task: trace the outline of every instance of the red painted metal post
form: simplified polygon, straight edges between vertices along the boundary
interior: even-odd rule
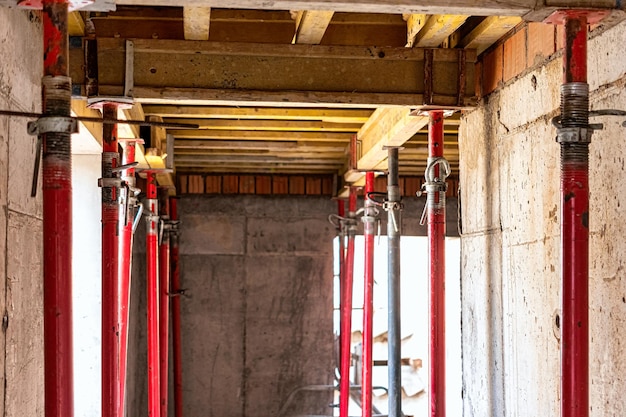
[[[339,345],[338,353],[339,361],[338,368],[341,372],[342,348],[342,331],[343,327],[342,323],[342,311],[343,299],[345,291],[345,279],[344,275],[345,261],[345,238],[346,234],[344,217],[345,219],[345,201],[341,199],[337,199],[338,207],[338,222],[337,227],[338,249],[337,258],[339,270],[338,280],[339,278],[339,333]]]
[[[340,350],[341,354],[340,363],[340,417],[348,417],[348,413],[350,398],[351,337],[352,321],[354,264],[356,225],[354,218],[356,216],[357,196],[356,188],[352,187],[350,189],[348,209],[348,221],[346,225],[348,238],[343,271],[343,281],[341,296],[341,331]]]
[[[169,223],[169,197],[165,189],[165,198],[161,199],[163,204],[161,212],[161,219],[166,221],[168,224],[162,224],[163,229],[159,253],[159,280],[160,284],[159,299],[159,336],[160,346],[159,350],[160,360],[160,399],[161,417],[167,417],[168,409],[168,372],[169,320],[170,286],[170,246]]]
[[[174,405],[175,417],[183,417],[182,378],[182,352],[181,329],[181,311],[180,300],[182,292],[180,279],[179,258],[179,241],[178,220],[177,199],[173,196],[170,200],[170,215],[173,225],[171,236],[171,278],[172,302],[171,306],[172,310],[172,328],[173,350],[174,392]]]
[[[430,371],[430,417],[444,417],[446,413],[446,391],[445,370],[446,347],[445,340],[445,232],[445,182],[439,165],[436,161],[443,157],[443,111],[429,111],[429,161],[426,175],[427,197],[426,207],[428,222],[429,252],[430,302],[430,355],[429,359]]]
[[[120,353],[119,357],[120,367],[120,398],[118,416],[125,416],[126,378],[128,343],[128,328],[130,297],[132,258],[133,232],[133,214],[135,203],[134,191],[135,185],[135,169],[132,167],[123,171],[122,178],[127,183],[127,208],[121,222],[121,235],[119,273],[119,286],[118,290],[119,298],[120,340]],[[125,140],[122,164],[127,165],[135,162],[136,140]]]
[[[44,133],[42,166],[43,174],[43,218],[44,290],[44,355],[45,417],[73,417],[73,377],[72,312],[72,199],[71,176],[71,133],[55,131]],[[43,3],[44,76],[42,81],[43,87],[43,117],[71,117],[71,82],[68,69],[69,54],[68,43],[68,5],[66,1],[48,0]]]
[[[160,410],[160,388],[159,323],[159,305],[158,300],[159,296],[158,261],[158,225],[159,221],[156,176],[154,172],[148,172],[146,196],[147,226],[146,246],[147,262],[146,266],[147,274],[147,317],[148,365],[148,417],[161,417]]]
[[[362,373],[362,386],[361,399],[362,417],[372,417],[372,392],[373,342],[373,297],[374,275],[374,247],[375,225],[376,220],[374,203],[368,198],[368,194],[374,191],[374,184],[375,176],[374,172],[366,172],[365,197],[365,212],[362,218],[364,225],[364,244],[365,248],[364,283],[363,330]]]
[[[102,190],[102,336],[101,344],[102,348],[101,364],[102,370],[102,402],[101,407],[103,416],[117,417],[120,409],[120,331],[119,300],[119,227],[119,184],[114,183],[119,180],[117,174],[114,170],[119,164],[117,129],[117,124],[103,124],[102,176],[100,183]],[[117,118],[117,105],[112,103],[105,103],[102,110],[104,119]]]
[[[573,142],[561,141],[561,189],[562,286],[562,406],[562,417],[587,417],[589,413],[589,337],[588,304],[589,194],[588,161],[588,150],[590,137],[580,137],[581,141]],[[588,121],[587,48],[587,19],[583,16],[567,16],[565,20],[564,83],[562,87],[561,112],[563,128],[588,128]]]

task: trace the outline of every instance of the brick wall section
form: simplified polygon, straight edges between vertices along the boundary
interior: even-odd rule
[[[536,68],[544,64],[562,50],[564,43],[564,38],[563,26],[533,22],[531,23],[523,23],[519,25],[479,57],[476,69],[477,76],[476,85],[476,93],[479,98],[489,94],[504,84],[514,79],[528,70]],[[603,29],[595,24],[591,29]]]
[[[230,194],[253,195],[294,195],[333,196],[334,192],[334,180],[332,175],[311,175],[307,176],[295,175],[275,175],[229,174],[221,175],[217,174],[195,175],[177,174],[177,192],[182,195],[191,194],[204,194],[211,195]],[[424,177],[412,176],[400,177],[399,184],[402,196],[414,196],[416,192],[420,190],[424,181]],[[449,178],[447,197],[456,197],[458,193],[458,180],[454,178]],[[378,176],[375,181],[375,192],[386,192],[386,176]]]

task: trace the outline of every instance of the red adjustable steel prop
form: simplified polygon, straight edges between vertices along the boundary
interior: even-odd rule
[[[173,229],[170,237],[171,241],[171,290],[173,295],[171,304],[172,312],[172,328],[173,350],[174,394],[174,405],[175,417],[183,417],[182,380],[182,352],[181,329],[181,311],[180,300],[182,292],[180,279],[179,258],[179,243],[177,199],[173,196],[170,200],[170,217],[173,222]]]
[[[587,417],[589,413],[589,340],[588,305],[588,266],[589,232],[588,224],[589,204],[588,144],[575,144],[561,151],[561,162],[562,274],[562,410],[562,417]],[[587,21],[585,17],[568,17],[565,21],[564,78],[565,85],[572,83],[587,83]],[[575,125],[575,121],[562,116],[562,126]],[[581,122],[588,125],[588,120]]]
[[[146,266],[147,274],[147,318],[148,366],[148,417],[161,417],[160,408],[160,391],[159,320],[159,293],[158,226],[159,221],[156,176],[154,172],[148,171],[146,197],[147,225],[146,248],[147,262]]]
[[[119,186],[118,174],[113,170],[119,166],[119,160],[117,130],[117,124],[103,124],[102,176],[100,185],[102,192],[102,337],[101,345],[102,358],[102,402],[101,407],[103,416],[118,417],[120,409],[120,353],[119,278],[119,218],[120,206],[118,198]],[[108,119],[117,118],[117,105],[112,103],[104,103],[102,109],[104,118]]]
[[[348,210],[348,218],[352,219],[351,223],[347,225],[347,232],[348,236],[344,267],[342,271],[343,279],[341,298],[341,312],[340,351],[341,355],[340,360],[340,417],[348,417],[348,413],[350,398],[350,381],[351,349],[352,310],[353,298],[354,258],[355,248],[355,244],[356,226],[354,218],[356,212],[357,200],[357,193],[356,188],[350,187]]]
[[[118,291],[119,297],[120,341],[120,353],[119,357],[120,369],[120,395],[118,416],[124,416],[126,393],[126,379],[127,363],[128,341],[128,328],[130,297],[132,261],[133,229],[133,211],[134,201],[133,190],[135,186],[135,170],[132,166],[123,171],[123,179],[128,185],[126,197],[128,201],[128,208],[121,224],[120,260],[119,267],[119,287]],[[125,140],[123,157],[122,160],[123,165],[128,165],[135,162],[135,154],[136,140]]]
[[[374,203],[368,198],[368,194],[374,191],[374,184],[375,176],[374,172],[366,172],[365,197],[365,212],[362,219],[364,224],[365,266],[364,264],[364,296],[363,319],[362,384],[361,399],[362,417],[372,417],[372,389],[373,385],[372,381],[373,355],[373,297],[374,275],[374,246],[375,226]]]
[[[73,417],[73,377],[72,312],[72,199],[71,176],[71,134],[67,132],[49,132],[43,134],[43,156],[42,160],[43,182],[43,219],[44,289],[44,361],[45,417]],[[68,43],[68,4],[64,1],[48,1],[43,2],[44,77],[42,81],[43,87],[43,117],[71,117],[71,82],[68,69],[69,54]]]
[[[167,417],[168,407],[168,361],[169,321],[170,285],[170,243],[169,224],[162,223],[163,230],[159,252],[159,280],[160,284],[159,299],[159,312],[160,318],[159,322],[160,360],[160,397],[161,417]],[[161,201],[163,202],[161,218],[167,222],[169,219],[169,198],[167,195],[167,190],[164,190],[166,195]]]
[[[445,363],[446,355],[445,330],[445,192],[429,190],[426,205],[428,224],[429,253],[430,301],[430,413],[430,417],[446,417],[446,381],[445,376],[446,368]],[[429,166],[434,159],[443,157],[443,111],[429,111]],[[434,178],[441,178],[440,168],[438,164],[433,164]]]

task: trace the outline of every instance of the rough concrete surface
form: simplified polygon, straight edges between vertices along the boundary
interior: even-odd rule
[[[0,334],[0,369],[4,370],[0,379],[0,416],[43,416],[43,379],[42,270],[42,248],[41,195],[34,199],[30,198],[30,187],[35,139],[26,133],[26,120],[0,116],[0,276],[4,278],[4,283],[0,285],[0,314],[4,315],[3,330]],[[42,62],[42,29],[37,13],[0,7],[0,56],[7,58],[0,60],[0,109],[38,111],[41,105],[40,86]]]
[[[222,417],[263,417],[276,414],[292,391],[302,385],[333,384],[333,294],[332,241],[336,232],[327,219],[328,214],[336,212],[336,204],[329,199],[315,197],[185,196],[179,201],[181,225],[181,280],[187,296],[182,298],[183,373],[185,414]],[[132,363],[128,374],[136,376],[129,386],[131,415],[141,415],[146,408],[145,359],[145,254],[137,253],[133,294],[142,300],[132,306]],[[326,414],[333,398],[327,393],[321,396],[308,393],[297,397],[298,413]],[[137,242],[134,250],[143,252],[143,243]]]
[[[560,396],[560,347],[554,322],[560,308],[560,238],[559,145],[555,143],[556,130],[550,124],[550,118],[558,113],[562,65],[558,57],[542,67],[526,74],[488,96],[478,108],[464,116],[460,128],[462,224],[462,307],[464,403],[465,417],[558,415]],[[590,152],[590,337],[590,416],[618,416],[626,413],[624,400],[626,361],[623,345],[626,310],[626,278],[621,259],[626,247],[623,242],[625,208],[622,201],[624,166],[623,119],[602,118],[605,129],[594,134]],[[626,36],[626,24],[622,23],[589,42],[589,79],[592,109],[616,108],[626,110],[626,64],[621,57]]]

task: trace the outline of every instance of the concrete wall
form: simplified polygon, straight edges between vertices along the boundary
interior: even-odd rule
[[[0,334],[0,391],[0,416],[34,416],[43,415],[43,310],[42,287],[43,283],[42,246],[42,206],[41,193],[35,198],[30,198],[30,185],[34,160],[36,139],[26,134],[26,119],[0,116],[0,276],[3,282],[0,286],[0,313],[3,317],[3,325]],[[9,59],[0,59],[0,109],[33,112],[40,111],[40,80],[43,72],[32,70],[43,68],[41,47],[42,31],[37,14],[0,7],[0,56]]]
[[[462,304],[464,417],[558,415],[560,378],[559,341],[553,330],[555,314],[560,307],[559,145],[555,141],[556,133],[549,120],[558,113],[562,68],[560,54],[544,66],[526,72],[485,98],[480,108],[463,116],[460,133],[462,224]],[[590,256],[591,416],[616,416],[626,414],[625,390],[626,356],[622,344],[626,330],[626,278],[622,260],[626,247],[623,238],[626,231],[623,176],[625,153],[623,118],[604,118],[605,129],[595,134],[590,149],[590,223],[591,243]],[[612,108],[626,110],[626,68],[623,45],[626,40],[626,24],[622,24],[589,41],[589,79],[592,109]]]
[[[233,417],[263,417],[276,414],[292,391],[300,386],[333,383],[333,297],[332,241],[336,233],[327,220],[327,215],[336,211],[336,204],[327,198],[307,197],[298,198],[240,197],[185,197],[180,200],[182,284],[189,296],[182,298],[184,394],[186,415]],[[132,307],[137,320],[130,325],[135,338],[131,373],[135,378],[129,388],[131,416],[145,414],[147,393],[145,384],[145,337],[136,333],[145,327],[144,254],[136,254],[133,295],[142,300]],[[310,414],[326,414],[332,399],[330,394],[308,394],[298,395],[295,412]],[[143,241],[138,236],[135,251],[144,252]]]

